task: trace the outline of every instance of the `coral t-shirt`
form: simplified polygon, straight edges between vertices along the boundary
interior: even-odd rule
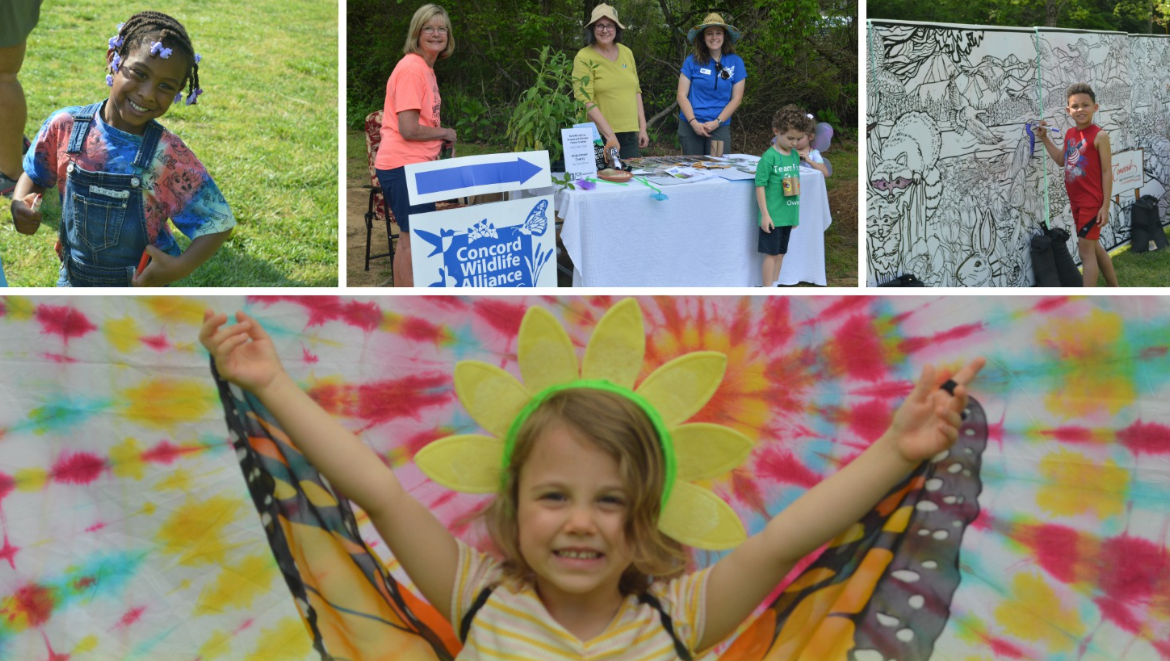
[[[1100,156],[1094,142],[1101,129],[1095,124],[1083,130],[1072,128],[1067,131],[1064,143],[1065,166],[1065,183],[1071,206],[1075,208],[1086,208],[1099,209],[1103,204],[1103,185]]]
[[[408,53],[395,67],[387,83],[381,134],[382,138],[375,162],[376,169],[388,170],[411,164],[431,161],[438,158],[443,140],[411,141],[403,138],[398,127],[398,113],[410,110],[419,111],[419,126],[436,128],[440,127],[440,111],[441,99],[434,70],[427,64],[425,59],[414,53]]]

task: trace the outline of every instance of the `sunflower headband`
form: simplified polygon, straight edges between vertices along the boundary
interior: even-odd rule
[[[518,361],[523,383],[498,367],[479,361],[459,361],[453,374],[458,399],[473,419],[492,436],[470,434],[449,436],[429,444],[416,455],[416,464],[430,479],[450,489],[466,493],[496,493],[501,489],[519,428],[551,394],[572,388],[592,388],[617,393],[633,401],[649,418],[656,431],[666,470],[658,528],[663,534],[692,547],[714,550],[732,548],[747,538],[738,516],[718,495],[694,482],[715,478],[737,467],[751,452],[751,440],[731,428],[709,423],[683,424],[709,401],[721,383],[726,366],[725,354],[707,351],[685,354],[659,367],[635,388],[645,353],[645,337],[642,313],[636,301],[628,298],[611,308],[598,323],[579,366],[571,338],[554,316],[542,308],[529,308],[521,324],[518,342]]]

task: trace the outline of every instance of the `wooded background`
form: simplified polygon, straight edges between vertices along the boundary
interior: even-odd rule
[[[867,5],[868,17],[896,20],[938,22],[962,24],[1012,26],[1041,26],[1077,29],[1119,31],[1137,34],[1167,34],[1170,17],[1170,0],[870,0]]]
[[[732,123],[736,150],[771,138],[770,119],[785,102],[802,105],[845,137],[855,136],[857,121],[857,0],[731,0],[717,5],[679,0],[616,0],[613,4],[626,28],[621,39],[635,54],[652,142],[671,143],[677,130],[676,89],[681,66],[690,48],[685,33],[713,10],[744,33],[735,50],[745,61],[748,73],[744,100]],[[435,65],[443,99],[442,124],[455,128],[461,141],[504,144],[504,129],[522,92],[532,86],[535,74],[529,65],[547,45],[571,58],[584,43],[584,26],[598,0],[446,0],[440,3],[451,16],[456,47],[453,57]],[[347,122],[351,129],[360,128],[367,113],[383,108],[386,80],[401,57],[410,19],[423,0],[350,0],[347,12]]]

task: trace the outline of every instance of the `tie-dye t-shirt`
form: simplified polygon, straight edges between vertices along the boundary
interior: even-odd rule
[[[176,228],[190,238],[227,231],[235,226],[235,219],[225,199],[203,165],[179,137],[164,128],[149,169],[142,173],[133,164],[143,138],[117,129],[106,124],[97,112],[80,153],[66,154],[74,122],[72,114],[81,107],[69,107],[56,112],[45,122],[25,156],[23,168],[34,183],[47,189],[56,186],[60,195],[64,197],[68,164],[72,161],[89,171],[139,175],[142,179],[143,203],[149,242],[166,251],[175,241],[165,220],[169,217]]]

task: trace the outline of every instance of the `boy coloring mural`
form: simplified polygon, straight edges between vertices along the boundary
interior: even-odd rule
[[[1099,272],[1103,275],[1108,286],[1117,287],[1118,283],[1109,253],[1099,244],[1100,229],[1108,222],[1112,192],[1111,148],[1108,134],[1093,122],[1093,117],[1099,108],[1092,89],[1087,83],[1076,83],[1067,89],[1068,112],[1077,125],[1066,133],[1063,153],[1053,142],[1047,131],[1045,120],[1041,122],[1036,131],[1053,160],[1064,167],[1065,182],[1078,238],[1078,249],[1082,262],[1084,287],[1096,287]]]
[[[758,245],[758,251],[764,255],[762,267],[762,283],[764,287],[772,286],[779,277],[784,256],[787,250],[792,228],[799,224],[800,156],[796,145],[805,137],[806,113],[793,105],[785,105],[773,117],[773,128],[776,138],[774,144],[762,155],[757,167],[755,179],[757,200],[760,211]]]

